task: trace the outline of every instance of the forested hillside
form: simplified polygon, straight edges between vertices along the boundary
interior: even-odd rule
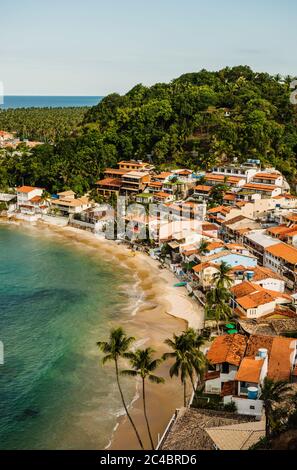
[[[52,143],[59,139],[69,136],[73,130],[82,123],[85,114],[88,109],[87,107],[70,107],[68,108],[24,108],[0,110],[0,130],[4,129],[7,131],[15,131],[21,139],[26,139]]]
[[[294,179],[296,172],[297,132],[297,113],[289,98],[291,77],[270,76],[266,73],[255,73],[245,65],[214,72],[203,71],[184,75],[168,84],[159,83],[151,87],[137,85],[125,95],[112,94],[103,99],[99,104],[86,112],[82,125],[77,128],[72,136],[58,141],[55,147],[45,146],[36,149],[31,156],[15,161],[12,155],[1,160],[0,180],[2,185],[19,184],[21,176],[25,177],[26,183],[43,185],[52,190],[70,187],[81,193],[91,188],[106,166],[114,165],[120,159],[140,158],[145,159],[150,158],[159,167],[178,165],[199,169],[207,169],[219,161],[231,160],[236,156],[240,162],[253,157],[275,166],[290,179]]]

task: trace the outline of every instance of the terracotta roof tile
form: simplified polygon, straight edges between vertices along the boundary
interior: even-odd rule
[[[283,243],[279,243],[279,244],[274,245],[267,248],[266,249],[267,252],[290,263],[293,264],[297,264],[297,249],[287,244]]]
[[[268,377],[274,380],[289,380],[292,368],[292,354],[296,346],[296,339],[280,337],[275,337],[273,340],[268,366]]]
[[[213,342],[207,354],[207,358],[210,362],[214,364],[218,364],[226,362],[233,365],[238,366],[243,358],[245,351],[247,342],[245,336],[238,334],[233,335],[223,335],[216,338]]]
[[[256,383],[256,385],[259,381],[261,373],[262,368],[264,363],[264,359],[258,359],[247,357],[245,357],[242,361],[240,365],[239,369],[236,375],[235,380],[240,381]]]

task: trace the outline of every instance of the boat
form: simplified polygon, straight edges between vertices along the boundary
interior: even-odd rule
[[[176,284],[175,283],[174,287],[185,287],[187,284],[187,282],[180,282]]]

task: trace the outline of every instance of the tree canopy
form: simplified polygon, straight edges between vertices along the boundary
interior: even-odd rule
[[[183,75],[169,83],[158,83],[150,87],[138,84],[123,96],[115,93],[106,96],[98,105],[87,110],[82,118],[82,125],[74,125],[72,134],[66,136],[55,135],[55,146],[46,146],[34,149],[30,156],[1,158],[0,185],[20,184],[20,177],[25,178],[25,183],[45,186],[51,190],[71,188],[80,193],[89,190],[101,175],[105,167],[115,165],[118,160],[136,158],[146,159],[150,158],[157,167],[162,168],[178,165],[195,169],[210,169],[214,164],[237,158],[239,163],[249,158],[260,159],[263,164],[268,163],[283,172],[290,181],[296,174],[297,130],[296,107],[289,102],[291,76],[284,79],[264,73],[257,73],[247,66],[239,66],[214,72],[204,70]],[[7,130],[13,129],[13,120]],[[16,160],[14,165],[11,159]]]

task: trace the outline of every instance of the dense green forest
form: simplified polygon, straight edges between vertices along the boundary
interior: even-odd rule
[[[10,152],[1,158],[0,183],[3,187],[19,184],[23,178],[26,183],[42,185],[52,191],[71,188],[80,193],[90,189],[101,175],[104,167],[115,165],[118,160],[134,158],[151,159],[157,167],[164,168],[175,165],[187,166],[193,169],[209,169],[217,162],[231,160],[236,157],[240,162],[250,158],[257,158],[276,167],[292,180],[296,176],[297,130],[297,108],[290,103],[290,84],[293,78],[289,77],[272,76],[266,73],[255,73],[245,65],[213,72],[203,71],[183,75],[169,84],[159,83],[149,87],[138,84],[125,95],[111,94],[85,113],[82,124],[74,129],[70,137],[56,139],[56,146],[46,145],[36,148],[30,155],[20,156]]]
[[[15,131],[20,138],[39,141],[48,143],[52,143],[59,139],[69,136],[76,127],[82,123],[85,114],[88,109],[87,107],[71,107],[67,108],[25,108],[0,110],[0,130]]]

